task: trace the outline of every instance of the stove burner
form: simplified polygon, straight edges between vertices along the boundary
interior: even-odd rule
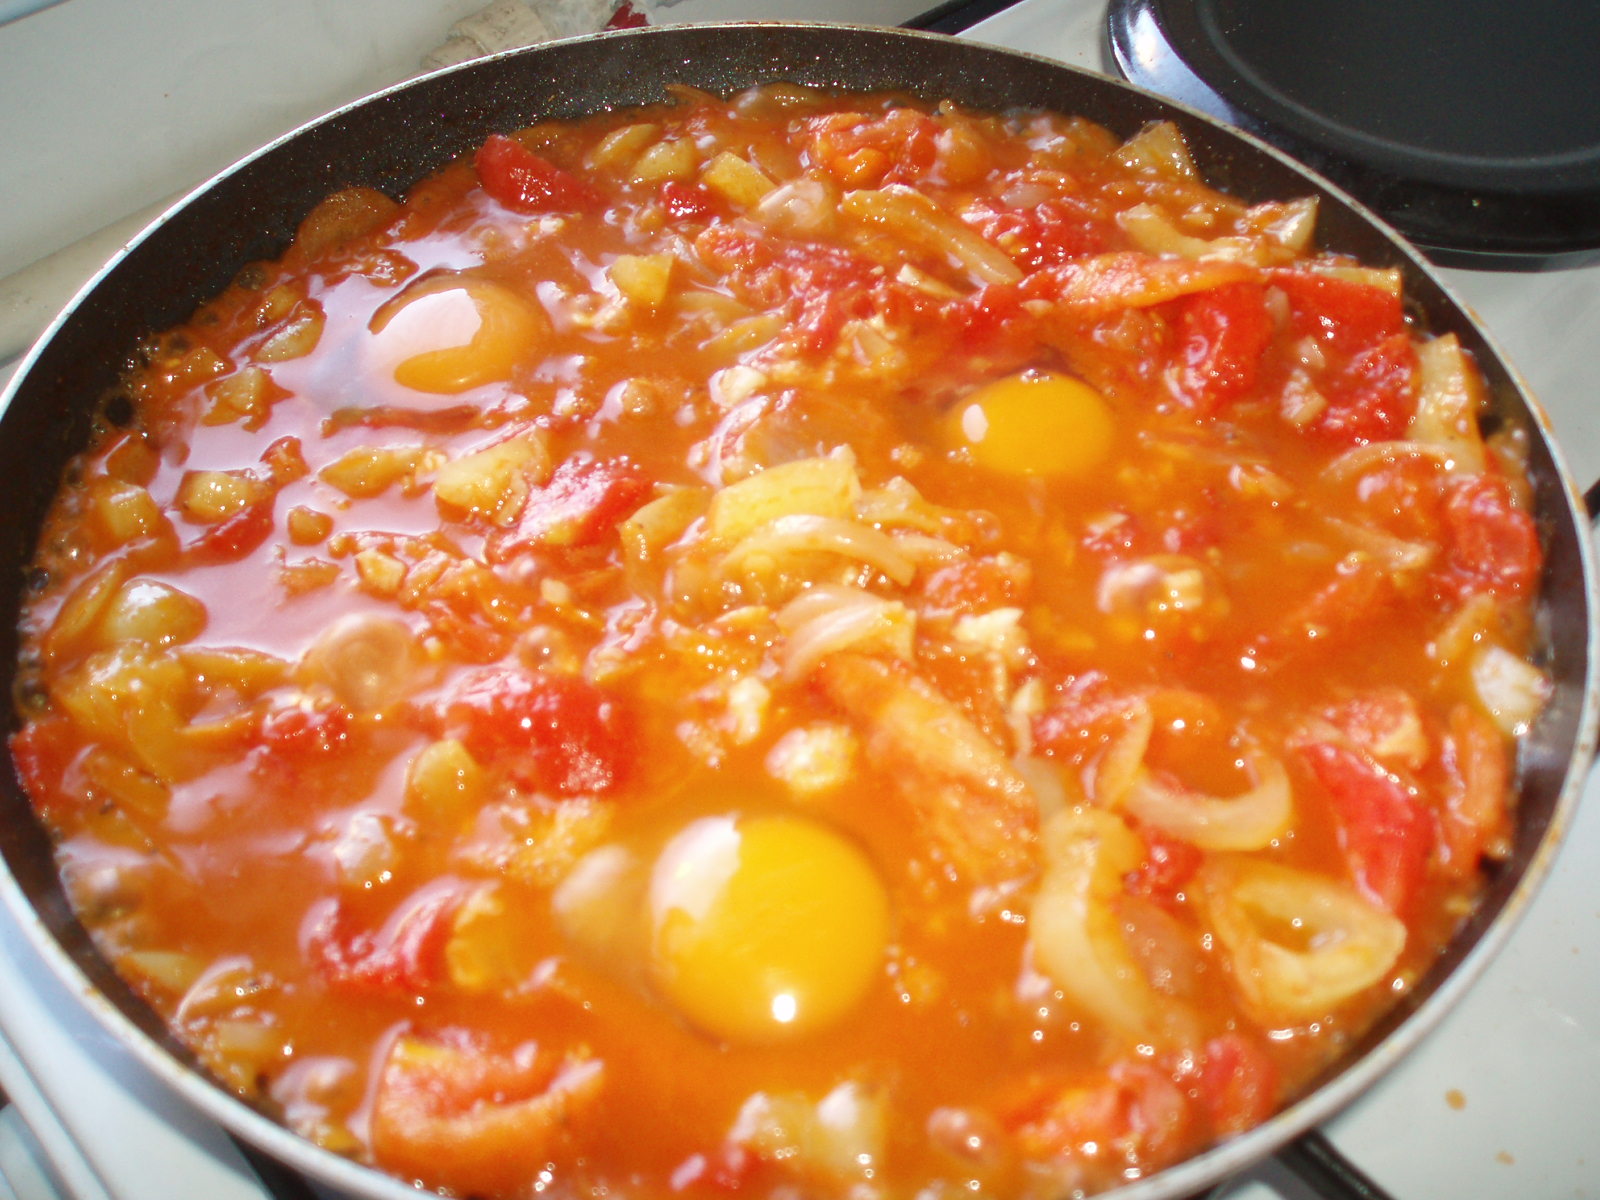
[[[1305,162],[1358,197],[1439,261],[1465,266],[1523,269],[1600,261],[1600,6],[1573,0],[1110,0],[1107,28],[1112,61],[1127,79],[1243,127]]]

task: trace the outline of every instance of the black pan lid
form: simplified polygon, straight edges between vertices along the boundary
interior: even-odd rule
[[[1592,0],[1110,0],[1107,41],[1113,63],[1127,79],[1256,133],[1346,188],[1440,262],[1479,267],[1565,266],[1600,259],[1600,4]]]

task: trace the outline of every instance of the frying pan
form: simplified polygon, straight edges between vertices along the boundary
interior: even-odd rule
[[[143,336],[177,323],[226,285],[246,262],[281,254],[305,213],[329,192],[360,183],[397,195],[493,131],[664,99],[674,82],[724,93],[779,79],[844,89],[891,89],[991,110],[1032,105],[1089,117],[1124,138],[1154,119],[1179,125],[1206,180],[1247,202],[1318,195],[1321,245],[1401,272],[1415,319],[1432,334],[1455,333],[1478,360],[1493,399],[1489,423],[1527,431],[1536,517],[1547,557],[1537,621],[1540,659],[1554,681],[1550,703],[1519,749],[1515,850],[1489,874],[1482,904],[1407,998],[1285,1110],[1251,1132],[1112,1194],[1123,1200],[1189,1196],[1233,1176],[1326,1120],[1397,1063],[1453,1006],[1504,942],[1552,863],[1581,793],[1597,737],[1594,568],[1581,498],[1559,459],[1546,421],[1502,357],[1414,251],[1345,195],[1268,146],[1196,113],[1118,82],[1044,59],[929,33],[838,25],[762,23],[645,28],[549,43],[429,75],[367,98],[283,137],[207,183],[146,230],[78,294],[20,366],[0,410],[0,476],[10,484],[0,534],[0,668],[10,682],[17,654],[17,618],[42,517],[68,459],[85,445],[94,413]],[[6,758],[0,774],[0,892],[40,954],[131,1053],[204,1113],[251,1147],[325,1185],[371,1200],[415,1200],[415,1189],[303,1141],[217,1084],[109,968],[69,910],[48,843]]]

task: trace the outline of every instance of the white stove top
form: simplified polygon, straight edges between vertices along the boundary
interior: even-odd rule
[[[347,99],[411,74],[452,23],[482,7],[483,0],[402,3],[398,0],[168,0],[155,6],[114,0],[71,0],[0,28],[0,277],[198,181],[263,141]],[[1600,783],[1592,782],[1556,868],[1505,951],[1442,1026],[1399,1068],[1323,1130],[1340,1149],[1399,1200],[1600,1197]],[[0,1200],[172,1200],[262,1200],[266,1194],[224,1134],[200,1120],[79,1011],[19,931],[0,911],[0,1086],[13,1102],[0,1116]],[[1600,340],[1600,267],[1539,274],[1444,273],[1548,408],[1569,466],[1584,484],[1600,477],[1600,396],[1594,396],[1593,346]],[[964,35],[1100,70],[1101,0],[1023,0]],[[658,21],[769,16],[902,22],[933,0],[665,0],[653,14]],[[1270,1163],[1230,1188],[1230,1200],[1303,1200],[1307,1191],[1282,1168]],[[117,247],[59,257],[59,276],[76,284]],[[27,306],[0,281],[0,325],[25,319]],[[73,287],[35,275],[33,289],[63,302]]]

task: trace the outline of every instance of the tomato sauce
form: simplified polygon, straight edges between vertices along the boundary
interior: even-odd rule
[[[101,949],[221,1081],[318,1144],[450,1195],[1037,1197],[1094,1192],[1160,1169],[1270,1116],[1406,990],[1473,906],[1482,862],[1507,854],[1516,743],[1549,687],[1528,657],[1540,555],[1515,431],[1482,432],[1483,382],[1456,341],[1410,325],[1397,275],[1317,250],[1313,201],[1238,202],[1207,187],[1167,125],[1122,142],[1087,121],[1039,112],[993,114],[780,86],[498,134],[400,199],[354,188],[319,205],[281,260],[255,264],[184,325],[151,339],[54,502],[27,604],[14,762],[53,837],[69,894]]]

